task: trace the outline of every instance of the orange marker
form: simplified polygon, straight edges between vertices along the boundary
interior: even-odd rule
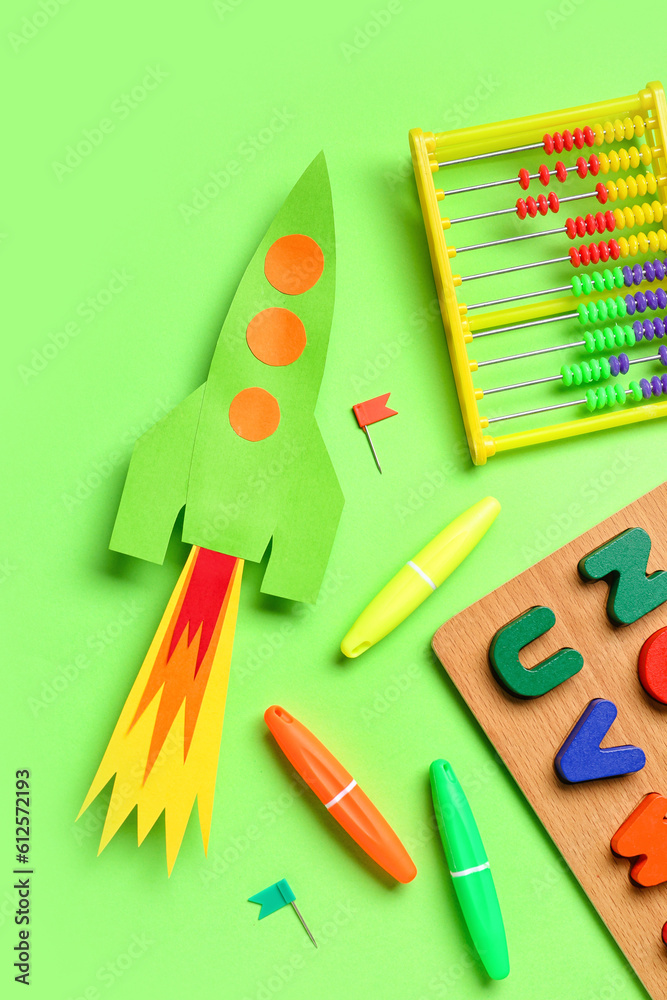
[[[416,875],[416,868],[394,831],[346,770],[311,732],[281,707],[274,705],[266,710],[263,718],[284,754],[331,814],[365,852],[393,877],[404,883],[410,882]]]

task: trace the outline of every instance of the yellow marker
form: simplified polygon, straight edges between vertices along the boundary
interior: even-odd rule
[[[348,657],[355,658],[376,643],[396,627],[432,593],[436,590],[474,548],[494,521],[501,509],[500,503],[494,497],[486,497],[463,513],[433,539],[422,551],[406,564],[367,606],[342,641],[341,650]]]

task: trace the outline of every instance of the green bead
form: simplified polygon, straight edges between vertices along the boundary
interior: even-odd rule
[[[636,336],[632,326],[627,325],[622,329],[625,334],[625,345],[619,345],[622,346],[626,346],[633,347],[636,343]]]
[[[592,371],[591,367],[588,362],[584,361],[579,366],[581,371],[582,381],[587,384],[594,380]]]
[[[585,324],[595,321],[595,317],[589,315],[589,307],[582,303],[578,303],[577,310],[580,323]]]
[[[522,698],[532,698],[542,696],[580,671],[583,665],[583,657],[577,650],[565,647],[527,670],[519,660],[519,652],[536,639],[542,636],[554,626],[557,617],[550,608],[543,606],[534,606],[505,625],[496,632],[489,648],[489,662],[498,681],[513,694]]]
[[[607,615],[615,625],[628,625],[654,610],[667,601],[667,571],[657,571],[648,576],[646,571],[651,548],[651,538],[643,528],[633,527],[622,532],[584,557],[578,565],[580,575],[587,581],[605,580],[609,586]]]
[[[606,399],[607,405],[612,406],[616,404],[616,399],[615,386],[610,385],[605,387],[602,387],[606,394]]]
[[[582,283],[581,278],[576,274],[572,279],[572,290],[574,295],[578,297],[582,294]]]
[[[592,273],[592,283],[595,290],[599,292],[604,290],[606,286],[605,283],[604,272],[599,272],[597,271]]]
[[[604,409],[607,404],[607,396],[604,387],[600,386],[593,392],[596,392],[597,406],[598,409]]]
[[[628,386],[631,391],[635,401],[641,401],[643,398],[643,393],[639,384],[636,380],[631,380]]]
[[[617,265],[612,272],[613,276],[616,287],[620,288],[624,287],[624,280],[623,269]]]
[[[602,379],[606,379],[610,377],[611,372],[611,368],[609,360],[605,357],[599,358],[600,378]]]
[[[605,300],[605,309],[606,313],[605,318],[616,319],[617,313],[615,300],[612,298]]]
[[[625,390],[622,385],[616,383],[614,386],[616,397],[616,402],[622,405],[626,404],[627,398],[627,394]]]
[[[617,314],[619,318],[623,318],[627,313],[627,307],[624,298],[619,297],[615,300],[617,308]]]
[[[570,366],[563,365],[560,370],[563,382],[568,387],[572,385],[573,379],[572,371]]]
[[[592,353],[596,350],[596,339],[594,335],[590,330],[586,330],[583,334],[585,348],[587,352]]]
[[[593,412],[597,407],[597,397],[595,391],[592,389],[588,389],[585,394],[586,405],[589,411]]]
[[[591,279],[591,275],[586,274],[581,275],[582,286],[584,294],[590,294],[593,287]]]
[[[600,351],[604,350],[608,345],[608,339],[606,335],[609,331],[609,328],[603,328],[595,331],[595,335],[597,350]]]

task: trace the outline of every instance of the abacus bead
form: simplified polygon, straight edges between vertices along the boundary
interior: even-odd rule
[[[667,367],[667,347],[663,344],[659,346],[659,356],[660,360],[664,367]]]
[[[563,151],[564,145],[563,140],[563,136],[559,132],[555,132],[553,136],[553,148],[559,153]]]
[[[603,257],[595,243],[591,243],[588,249],[589,256],[592,263],[598,263],[600,259],[606,260],[608,258]]]
[[[585,158],[581,156],[577,158],[576,164],[577,170],[577,175],[582,179],[586,177],[588,173],[588,164]]]
[[[649,343],[654,337],[655,333],[655,329],[654,325],[651,320],[647,319],[640,323],[643,333],[644,337]]]
[[[557,194],[552,191],[548,193],[547,199],[548,205],[552,212],[557,213],[560,207],[560,203]]]
[[[586,126],[583,131],[584,140],[587,146],[590,147],[594,144],[595,136],[593,131],[590,126]]]
[[[643,273],[641,265],[635,264],[632,269],[633,278],[634,284],[640,284],[643,279]]]
[[[611,327],[605,327],[596,331],[596,337],[598,350],[610,349],[615,346],[614,333]]]
[[[538,173],[540,182],[545,186],[549,185],[550,179],[550,172],[548,168],[545,164],[540,165]]]
[[[606,379],[610,377],[611,369],[610,360],[604,357],[597,359],[591,359],[596,361],[599,366],[600,372],[600,377]]]
[[[588,162],[590,171],[593,176],[597,175],[600,169],[600,162],[597,156],[592,153],[589,157]]]
[[[629,315],[633,315],[636,310],[636,306],[634,296],[628,294],[625,298],[627,309]]]
[[[554,150],[554,146],[553,137],[548,133],[543,136],[544,149],[547,154],[552,154]]]
[[[596,345],[594,336],[592,332],[588,330],[584,332],[583,336],[585,348],[589,353],[593,353],[596,349]]]
[[[637,341],[637,338],[635,332],[631,326],[627,325],[624,327],[625,337],[625,345],[631,347],[635,345]]]
[[[640,401],[643,397],[643,393],[641,387],[637,381],[633,380],[629,382],[628,387],[632,394],[635,401]]]
[[[604,233],[605,229],[611,232],[615,229],[615,225],[616,225],[614,213],[608,210],[601,218],[603,219],[604,225],[599,231]]]
[[[586,361],[582,361],[579,366],[581,374],[581,381],[587,384],[592,381],[596,381],[593,370],[590,364]]]
[[[577,235],[577,230],[575,220],[571,218],[567,218],[565,225],[566,235],[571,239],[575,238],[575,235]],[[583,261],[583,255],[582,258]]]
[[[646,304],[649,309],[654,310],[658,307],[658,302],[656,294],[652,289],[648,289],[645,294],[644,299],[645,297]]]
[[[529,187],[530,181],[530,177],[529,172],[526,168],[521,168],[518,175],[519,179],[520,186],[524,191]]]
[[[573,379],[573,375],[571,367],[567,365],[563,365],[560,370],[563,383],[568,387],[572,385]]]
[[[518,198],[516,205],[516,213],[520,219],[525,219],[527,212],[527,207],[526,203],[522,198]]]
[[[597,396],[595,390],[589,388],[585,394],[586,405],[588,410],[592,412],[597,408]]]
[[[661,340],[665,333],[665,325],[664,320],[658,317],[654,320],[653,324],[656,336]]]
[[[601,259],[604,263],[609,259],[610,255],[610,249],[608,245],[602,240],[596,249],[597,249]]]
[[[615,401],[622,405],[626,403],[627,397],[625,389],[619,384],[615,384],[613,388],[615,393]]]
[[[582,368],[584,364],[588,364],[589,370],[590,368],[591,376],[593,381],[599,381],[602,376],[602,366],[600,362],[597,358],[593,358],[588,362],[582,362]]]
[[[617,398],[615,390],[615,386],[610,385],[605,387],[601,387],[602,391],[605,393],[607,405],[612,406],[617,400]]]
[[[571,247],[568,252],[572,266],[576,267],[580,267],[581,260],[579,251],[575,248]]]
[[[546,215],[549,209],[549,206],[546,198],[544,194],[540,194],[537,199],[537,208],[541,215]]]
[[[591,276],[587,274],[582,274],[581,279],[582,288],[583,294],[590,294],[592,290],[593,286],[593,282]]]
[[[597,316],[590,316],[589,313],[588,308],[584,303],[579,303],[577,307],[578,316],[579,320],[582,324],[586,324],[590,321],[591,322],[595,322]]]
[[[571,132],[567,129],[563,132],[562,136],[564,148],[569,152],[573,147],[573,137]]]
[[[580,128],[575,128],[573,131],[573,136],[574,144],[577,149],[581,149],[584,144],[584,134]]]
[[[622,287],[624,284],[624,278],[623,271],[621,267],[614,267],[610,272],[612,277],[613,285],[618,288]]]
[[[651,387],[653,395],[658,396],[662,395],[663,389],[661,378],[658,376],[653,376],[651,379]]]
[[[650,261],[646,261],[643,269],[645,277],[647,281],[652,282],[655,280],[655,270],[653,265]]]
[[[643,292],[637,292],[634,297],[634,302],[638,311],[642,313],[646,310],[647,306],[647,299]],[[630,296],[626,297],[629,298]]]
[[[621,353],[618,358],[620,367],[620,373],[624,375],[629,371],[629,359],[627,354]]]
[[[658,288],[655,293],[657,303],[657,307],[662,309],[667,307],[667,294],[663,288]]]
[[[655,259],[652,265],[653,271],[654,269],[656,279],[660,281],[665,277],[665,267],[663,262],[658,259]]]
[[[639,114],[633,118],[633,122],[634,132],[637,137],[642,137],[644,133],[644,124],[643,119]]]
[[[663,392],[667,393],[667,375],[662,375],[662,380]]]
[[[610,254],[614,260],[618,260],[621,255],[621,249],[618,241],[611,239],[608,245]]]
[[[612,355],[609,360],[611,375],[615,377],[618,376],[620,369],[619,360],[616,356]]]
[[[571,282],[573,294],[578,297],[582,294],[582,280],[577,274],[572,278]]]
[[[640,387],[644,398],[648,400],[651,396],[651,388],[650,384],[646,378],[642,378],[639,382]]]

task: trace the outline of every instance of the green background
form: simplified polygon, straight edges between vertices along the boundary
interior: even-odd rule
[[[660,7],[628,26],[641,45],[624,49],[610,6],[600,0],[528,5],[413,3],[276,3],[254,0],[183,5],[33,1],[3,7],[0,35],[5,116],[0,254],[3,279],[3,462],[8,484],[1,556],[5,677],[12,697],[4,701],[0,941],[3,993],[13,988],[12,801],[15,768],[32,769],[34,891],[32,996],[54,1000],[141,997],[372,997],[430,1000],[443,996],[577,999],[644,996],[626,962],[430,651],[430,638],[442,621],[661,481],[663,429],[658,423],[496,457],[484,468],[472,468],[465,447],[408,155],[407,130],[455,128],[633,93],[665,73],[656,45],[667,24]],[[259,596],[260,566],[245,569],[208,861],[193,815],[172,878],[167,881],[161,821],[138,850],[133,818],[96,859],[104,803],[100,799],[77,825],[74,820],[187,552],[175,536],[163,568],[108,553],[108,539],[134,439],[204,379],[223,317],[248,260],[290,188],[319,149],[325,148],[331,176],[338,237],[338,292],[328,361],[317,413],[347,500],[325,585],[315,608],[288,606]],[[266,733],[261,714],[273,702],[284,704],[329,744],[390,819],[412,853],[420,874],[410,886],[393,885],[339,831],[280,758]],[[494,869],[508,933],[513,973],[504,983],[489,983],[470,951],[432,822],[426,768],[440,755],[450,758],[470,796]],[[483,543],[443,588],[399,630],[356,662],[341,662],[339,639],[374,592],[452,517],[489,492],[500,499],[504,511]],[[315,952],[293,913],[283,910],[260,924],[247,896],[286,876],[321,947]],[[373,430],[385,473],[380,477],[350,411],[351,404],[389,390],[399,416]],[[513,367],[511,378],[558,371],[557,355],[537,365]],[[464,205],[511,205],[519,192],[510,187]],[[529,271],[532,288],[559,284],[569,271]],[[77,163],[66,154],[87,132],[101,140]],[[511,176],[521,164],[504,162],[474,176]],[[489,267],[509,257],[492,254],[474,263]],[[135,92],[151,67],[153,90]],[[495,288],[526,288],[519,277]],[[536,333],[540,347],[560,333]],[[201,195],[213,171],[220,182]]]

